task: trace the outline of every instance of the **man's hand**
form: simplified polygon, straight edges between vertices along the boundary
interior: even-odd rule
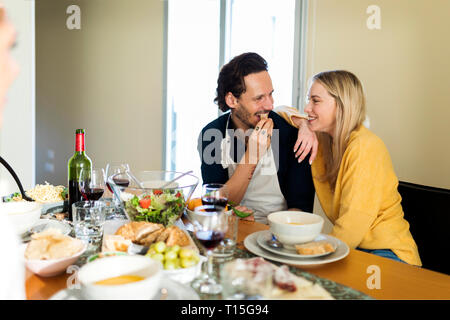
[[[248,158],[248,164],[257,164],[263,156],[270,146],[273,129],[273,120],[269,118],[260,120],[251,134],[248,140],[248,146],[246,154],[246,161]]]
[[[317,154],[318,146],[318,142],[317,137],[315,133],[309,129],[308,125],[307,120],[298,118],[296,118],[295,122],[299,128],[298,133],[298,137],[294,149],[295,155],[299,163],[304,160],[307,155],[311,152],[310,159],[310,165],[315,159]]]

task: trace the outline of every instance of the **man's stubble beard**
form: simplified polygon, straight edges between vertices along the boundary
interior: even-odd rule
[[[255,127],[249,120],[251,117],[252,116],[242,104],[239,104],[239,107],[237,108],[232,111],[232,115],[238,119],[245,125],[249,128],[254,129]]]

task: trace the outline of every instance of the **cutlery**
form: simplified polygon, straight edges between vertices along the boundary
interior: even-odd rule
[[[184,173],[168,182],[161,187],[162,189],[167,187],[174,182],[179,179],[188,174],[192,173],[193,171],[191,170],[189,171]]]
[[[128,176],[141,188],[144,188],[142,183],[133,175],[131,171],[127,169],[126,171],[125,171]]]
[[[15,181],[18,186],[23,199],[27,201],[34,201],[34,200],[26,195],[23,188],[21,183],[17,175],[10,165],[1,157],[0,156],[0,161],[5,167],[13,177]]]
[[[277,238],[272,233],[272,237],[271,240],[266,241],[268,242],[266,243],[270,246],[274,248],[283,248],[283,244],[277,240]]]

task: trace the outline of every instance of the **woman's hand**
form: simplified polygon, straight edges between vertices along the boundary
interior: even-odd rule
[[[310,153],[310,159],[309,163],[312,164],[316,157],[318,148],[318,142],[317,137],[315,133],[309,129],[308,125],[307,120],[296,117],[294,123],[299,127],[297,140],[294,148],[295,156],[298,160],[299,163],[304,160],[306,156]]]

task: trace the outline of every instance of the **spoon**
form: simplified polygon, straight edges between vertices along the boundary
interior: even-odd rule
[[[18,177],[10,165],[1,157],[0,156],[0,161],[5,167],[13,177],[15,181],[18,186],[23,199],[27,201],[33,201],[35,200],[31,198],[26,195],[23,188],[21,183]]]
[[[161,187],[162,189],[165,188],[177,180],[184,176],[193,172],[192,170],[189,171],[184,173],[172,180],[166,183]]]
[[[132,174],[130,170],[126,170],[126,174],[130,177],[131,177],[132,181],[133,179],[134,181],[140,188],[144,188],[142,183]]]
[[[268,245],[274,248],[283,248],[283,244],[277,240],[277,238],[272,233],[272,238],[269,240],[267,242]]]

